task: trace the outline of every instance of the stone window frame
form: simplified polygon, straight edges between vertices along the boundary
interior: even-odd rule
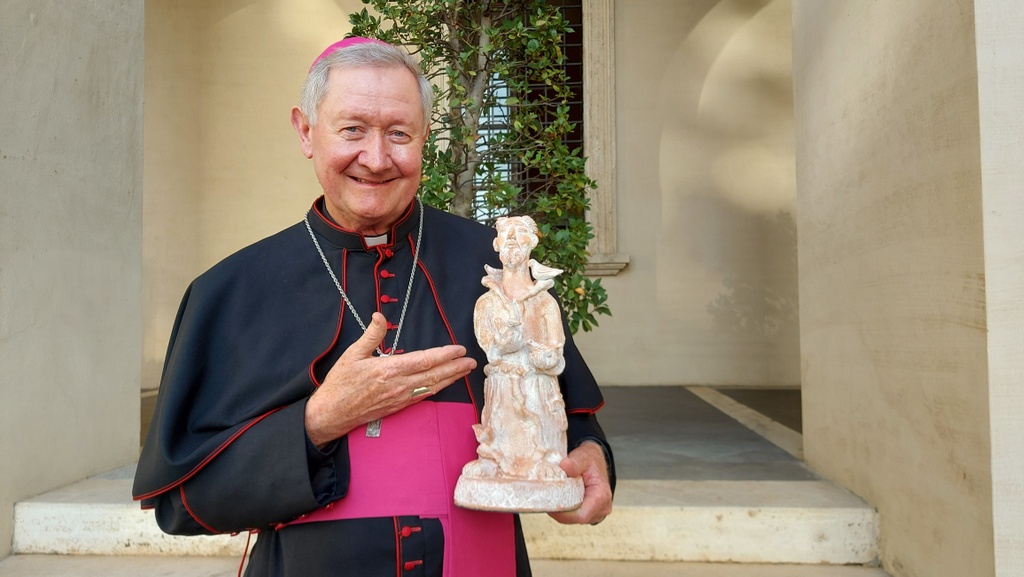
[[[594,237],[589,244],[590,256],[586,271],[589,276],[615,276],[629,264],[629,255],[618,252],[617,229],[615,95],[614,0],[583,0],[584,140],[584,153],[587,157],[586,174],[598,184],[592,192],[587,217],[593,229]]]

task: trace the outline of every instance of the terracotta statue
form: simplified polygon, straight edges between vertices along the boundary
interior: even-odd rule
[[[480,424],[474,425],[479,458],[465,465],[455,491],[455,504],[468,508],[495,511],[541,512],[570,510],[580,506],[584,492],[582,478],[568,478],[558,464],[566,457],[566,415],[557,377],[564,368],[563,348],[565,340],[558,303],[548,291],[554,284],[552,279],[563,271],[543,266],[529,256],[538,243],[537,226],[531,217],[500,217],[496,224],[498,234],[494,245],[504,268],[496,269],[485,265],[486,275],[481,282],[490,290],[478,299],[474,313],[475,334],[488,359],[485,371],[485,401]]]

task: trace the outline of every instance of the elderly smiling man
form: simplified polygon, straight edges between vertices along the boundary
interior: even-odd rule
[[[523,576],[531,573],[517,516],[466,510],[452,505],[452,490],[463,465],[475,457],[472,427],[482,411],[485,356],[473,337],[473,304],[484,291],[479,278],[484,264],[497,266],[492,229],[421,205],[417,197],[431,101],[430,86],[408,53],[378,41],[354,38],[333,45],[313,64],[292,119],[303,152],[311,161],[323,191],[302,221],[225,259],[195,280],[185,294],[172,332],[155,414],[139,464],[133,495],[152,509],[162,530],[176,534],[258,532],[246,571],[249,576],[360,576],[431,575],[451,577]],[[571,476],[583,476],[587,489],[580,509],[552,515],[562,523],[596,523],[610,513],[614,475],[610,451],[594,414],[603,402],[598,386],[570,338],[565,344],[566,367],[560,379],[567,412],[569,455],[560,465]]]

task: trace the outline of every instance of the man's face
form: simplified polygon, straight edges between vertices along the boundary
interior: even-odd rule
[[[416,81],[412,73],[403,68],[360,68],[335,69],[330,72],[328,92],[318,109],[316,126],[310,127],[297,108],[292,111],[292,121],[300,137],[303,153],[313,160],[315,172],[324,192],[328,212],[338,224],[350,230],[370,235],[382,234],[403,214],[413,199],[420,185],[423,147],[427,132]]]
[[[507,222],[498,232],[496,242],[500,260],[506,266],[516,266],[525,263],[538,240],[527,226],[513,222]]]

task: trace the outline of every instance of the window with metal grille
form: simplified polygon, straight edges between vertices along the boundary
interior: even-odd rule
[[[562,66],[567,78],[567,85],[572,97],[564,103],[569,108],[569,121],[576,127],[562,139],[570,150],[584,147],[583,78],[583,11],[582,0],[548,0],[548,5],[558,7],[571,30],[562,37],[562,51],[565,57]],[[524,197],[543,194],[553,184],[537,171],[529,169],[513,158],[496,162],[489,177],[477,175],[474,213],[476,220],[490,225],[496,217],[506,215],[508,210],[494,207],[484,199],[487,178],[496,178],[520,186]],[[482,147],[489,137],[511,130],[512,106],[505,103],[513,95],[506,84],[497,79],[490,86],[487,99],[491,104],[481,117],[479,132]],[[546,95],[550,89],[542,84],[531,84],[529,89]],[[549,110],[542,122],[549,122],[554,116],[554,110]]]

